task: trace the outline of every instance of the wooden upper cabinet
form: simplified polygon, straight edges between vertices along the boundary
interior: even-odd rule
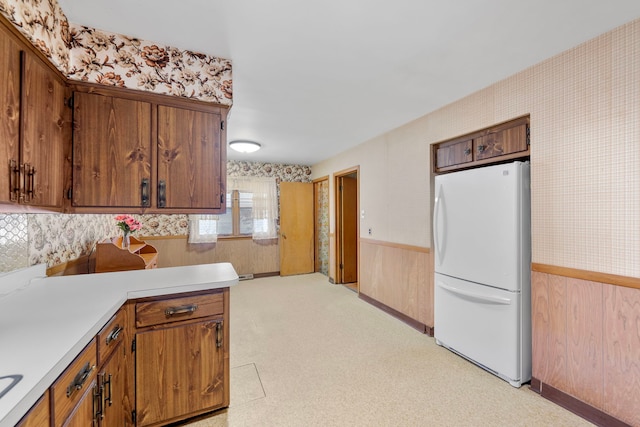
[[[74,212],[201,213],[224,213],[226,206],[224,199],[226,180],[226,150],[224,124],[227,109],[217,105],[153,94],[147,94],[125,89],[98,87],[94,85],[75,83],[74,88],[72,207]]]
[[[517,159],[529,156],[529,117],[526,116],[481,130],[432,145],[433,173],[441,173]]]
[[[527,129],[527,123],[521,123],[513,126],[506,126],[502,128],[498,127],[485,135],[483,135],[474,140],[476,153],[475,154],[476,160],[479,160],[522,152],[528,150]]]
[[[24,166],[25,186],[25,204],[43,207],[62,208],[65,181],[64,154],[65,144],[70,135],[65,126],[69,125],[69,112],[65,104],[66,84],[56,75],[38,58],[28,52],[23,55],[22,119],[22,162]]]
[[[18,201],[12,189],[17,185],[17,177],[12,169],[11,165],[18,167],[19,162],[20,100],[21,60],[21,48],[9,35],[4,26],[0,25],[0,82],[0,159],[2,163],[2,170],[0,174],[0,202]]]
[[[28,205],[55,211],[62,210],[64,201],[64,188],[66,180],[65,151],[70,141],[70,111],[65,105],[67,91],[65,79],[25,45],[0,22],[0,113],[2,117],[0,124],[0,160],[4,165],[0,177],[0,202]]]
[[[445,143],[438,147],[436,151],[436,160],[438,167],[447,167],[467,163],[473,161],[473,139],[468,139],[464,138],[463,140],[457,140]]]
[[[221,195],[221,116],[219,114],[161,105],[158,108],[158,197],[157,204],[158,208],[177,209],[220,209],[223,203]]]
[[[151,103],[90,93],[74,92],[73,139],[73,177],[72,206],[77,207],[150,207],[151,165],[152,146],[151,131]]]

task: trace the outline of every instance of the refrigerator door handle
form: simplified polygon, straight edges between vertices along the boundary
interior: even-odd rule
[[[456,288],[455,287],[439,283],[438,286],[445,290],[449,291],[449,292],[483,302],[502,305],[511,305],[512,300],[508,298],[497,297],[484,295],[479,294]]]
[[[437,227],[440,217],[439,213],[442,206],[443,210],[445,207],[444,198],[443,187],[444,186],[440,185],[435,200],[433,222],[433,227],[434,243],[437,254],[437,258],[440,265],[442,262],[443,253],[444,251],[443,242],[440,241],[440,237],[438,233],[438,227]],[[444,215],[443,218],[447,218]]]

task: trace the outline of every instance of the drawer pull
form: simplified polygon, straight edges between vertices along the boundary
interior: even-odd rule
[[[120,334],[123,330],[122,326],[117,325],[116,326],[109,334],[106,338],[106,345],[108,345],[113,341],[117,340]]]
[[[171,316],[183,314],[189,314],[194,312],[197,310],[198,306],[194,304],[190,305],[175,307],[170,307],[165,310],[165,315],[169,317]]]
[[[87,363],[78,373],[74,379],[74,380],[68,385],[66,394],[68,398],[77,390],[81,389],[93,370],[95,369],[95,365],[92,367],[88,361]]]

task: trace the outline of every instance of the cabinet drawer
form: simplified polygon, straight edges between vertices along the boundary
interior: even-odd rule
[[[136,303],[136,327],[142,327],[168,323],[211,316],[218,315],[223,313],[223,295],[222,290],[214,293],[192,296],[173,298],[155,301],[143,302]]]
[[[125,334],[125,310],[121,308],[102,329],[98,334],[97,339],[97,352],[98,364],[101,365],[105,362],[113,351],[124,338]]]
[[[52,406],[54,414],[54,426],[60,426],[65,421],[85,393],[85,389],[91,385],[96,376],[96,339],[94,338],[81,353],[54,383],[51,389],[53,400]]]

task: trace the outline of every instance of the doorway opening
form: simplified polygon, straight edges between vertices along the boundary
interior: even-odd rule
[[[314,242],[315,260],[314,271],[329,276],[330,254],[330,244],[329,221],[330,206],[329,187],[329,175],[313,180],[314,192],[314,204],[315,244]]]
[[[359,205],[359,166],[335,174],[335,199],[336,237],[336,283],[344,285],[357,292],[359,288],[358,282],[359,256],[359,223],[358,219]]]

